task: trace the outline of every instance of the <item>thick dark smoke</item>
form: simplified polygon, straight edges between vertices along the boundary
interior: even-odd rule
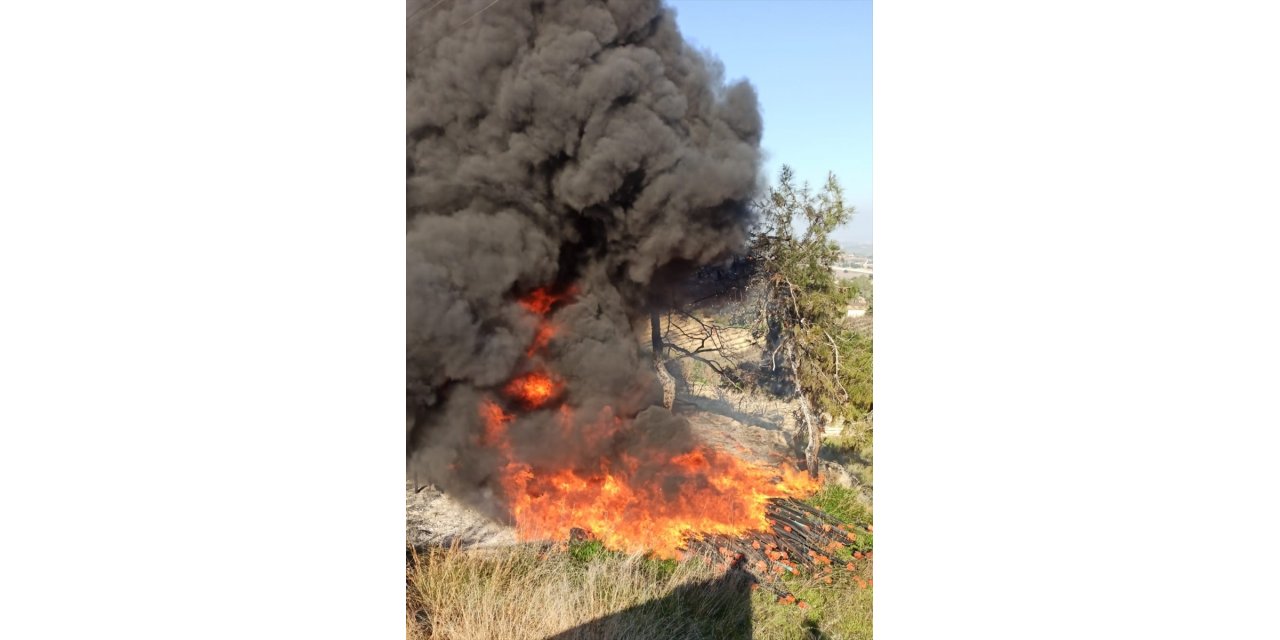
[[[571,430],[558,425],[555,408],[522,413],[510,431],[517,456],[541,469],[588,465],[632,447],[689,447],[688,426],[654,404],[662,398],[632,327],[656,289],[694,267],[723,259],[741,249],[749,219],[746,204],[756,189],[760,166],[761,120],[753,87],[743,81],[725,86],[720,65],[692,49],[677,31],[673,13],[657,0],[430,0],[410,8],[408,41],[407,322],[408,458],[410,474],[502,514],[501,495],[491,500],[498,453],[477,444],[483,425],[477,408],[485,397],[504,403],[501,388],[514,377],[538,366],[564,380],[563,402],[575,411]],[[551,313],[557,334],[539,356],[527,356],[539,319],[517,302],[536,287],[564,288],[571,284],[577,293]],[[593,427],[603,415],[617,415],[631,425],[620,438],[603,438]]]

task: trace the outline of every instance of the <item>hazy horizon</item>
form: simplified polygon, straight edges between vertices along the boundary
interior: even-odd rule
[[[798,178],[817,187],[825,182],[828,171],[834,172],[845,190],[845,203],[856,208],[853,220],[832,234],[842,246],[873,243],[872,177],[872,3],[868,0],[827,1],[805,0],[758,0],[748,1],[666,0],[677,13],[677,23],[686,40],[723,62],[726,79],[747,78],[757,91],[764,122],[765,173],[772,182],[783,163],[792,166]]]

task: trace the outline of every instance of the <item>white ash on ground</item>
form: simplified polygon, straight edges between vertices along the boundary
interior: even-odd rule
[[[454,544],[470,548],[480,548],[513,545],[518,541],[513,528],[496,522],[477,511],[444,494],[432,486],[415,487],[411,481],[407,484],[406,499],[406,538],[409,544],[417,548],[432,546],[450,546]]]

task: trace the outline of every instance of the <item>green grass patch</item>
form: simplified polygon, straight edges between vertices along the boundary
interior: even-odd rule
[[[597,540],[587,540],[583,541],[571,542],[568,546],[568,552],[571,559],[576,563],[582,565],[589,564],[594,560],[606,554],[611,553],[604,547],[603,543]]]
[[[654,580],[669,580],[675,573],[679,566],[678,560],[672,559],[666,559],[646,556],[641,564],[641,569]]]
[[[812,505],[824,511],[844,523],[854,525],[861,529],[868,525],[872,524],[872,509],[861,500],[857,489],[832,484],[826,486],[806,500]]]

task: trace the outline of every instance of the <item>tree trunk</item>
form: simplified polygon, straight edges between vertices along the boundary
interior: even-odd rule
[[[792,345],[788,344],[786,351],[786,358],[791,368],[795,382],[796,394],[806,428],[807,440],[805,451],[805,464],[812,478],[817,478],[819,471],[819,456],[821,441],[821,426],[814,416],[808,399],[804,394],[800,382],[800,374]]]
[[[651,331],[651,339],[653,351],[653,360],[656,373],[661,383],[663,391],[663,406],[669,410],[673,407],[675,396],[675,380],[665,366],[664,350],[665,345],[662,339],[660,319],[657,309],[652,307],[650,311]]]

